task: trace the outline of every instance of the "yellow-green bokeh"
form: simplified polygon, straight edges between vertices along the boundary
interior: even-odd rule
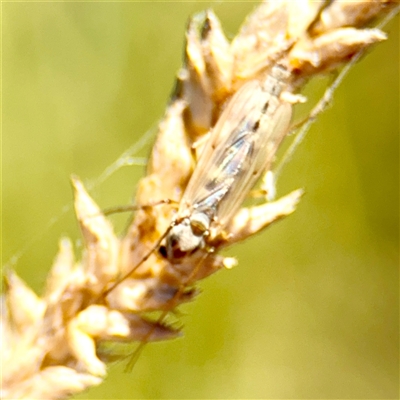
[[[112,368],[104,384],[83,394],[78,398],[398,398],[398,268],[399,44],[398,18],[388,25],[389,40],[375,47],[351,72],[336,94],[333,106],[320,118],[283,172],[278,188],[280,195],[302,186],[306,193],[295,214],[245,243],[229,249],[229,254],[239,259],[239,265],[231,271],[223,271],[201,283],[203,292],[194,303],[184,308],[184,337],[180,340],[148,345],[131,374],[125,374],[121,364]],[[242,20],[255,4],[238,2],[136,3],[26,3],[2,3],[3,77],[2,192],[3,263],[22,250],[14,269],[39,293],[57,249],[58,238],[65,234],[79,240],[79,231],[71,211],[61,214],[63,207],[73,204],[69,177],[73,172],[85,180],[95,178],[158,121],[168,100],[183,51],[185,24],[190,15],[211,6],[221,19],[228,35],[232,37]],[[144,166],[123,167],[91,192],[102,207],[129,203]],[[150,142],[137,156],[147,156]]]

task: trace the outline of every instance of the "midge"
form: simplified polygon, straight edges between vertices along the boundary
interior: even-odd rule
[[[178,212],[166,236],[165,255],[171,262],[176,262],[199,249],[207,247],[212,248],[212,243],[221,235],[229,235],[224,229],[240,207],[251,189],[263,173],[269,170],[279,145],[288,131],[292,113],[292,105],[280,97],[286,87],[290,73],[282,66],[277,65],[272,68],[271,72],[263,82],[251,81],[242,86],[229,102],[212,131],[181,200]]]
[[[245,198],[262,174],[270,169],[278,147],[288,131],[292,115],[292,105],[294,96],[286,92],[290,74],[282,65],[275,65],[268,76],[262,81],[253,80],[244,84],[229,101],[211,132],[180,202],[178,211],[167,230],[149,252],[132,268],[102,294],[106,296],[133,273],[163,243],[160,249],[161,254],[172,264],[177,266],[202,248],[207,253],[214,251],[215,244],[229,237],[229,232],[224,231],[232,218],[237,213]],[[194,273],[185,282],[189,283]]]

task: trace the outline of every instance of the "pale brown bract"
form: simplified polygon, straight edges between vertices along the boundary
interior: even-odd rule
[[[164,199],[179,201],[196,165],[194,146],[215,124],[228,99],[247,81],[264,78],[277,61],[286,65],[290,72],[289,92],[297,92],[306,81],[317,74],[331,71],[347,62],[356,54],[385,39],[386,35],[378,29],[365,28],[366,24],[385,15],[397,5],[391,1],[350,2],[342,1],[327,2],[281,0],[263,3],[248,17],[236,37],[229,43],[216,16],[210,10],[192,19],[187,28],[185,62],[177,77],[176,90],[159,125],[157,138],[147,167],[147,174],[138,185],[135,204],[145,206],[136,212],[133,222],[123,237],[117,237],[111,224],[88,194],[78,178],[72,178],[75,196],[75,210],[82,232],[85,248],[83,260],[75,260],[71,242],[65,238],[60,240],[59,250],[48,277],[44,295],[39,297],[11,271],[7,274],[2,316],[2,398],[26,398],[59,399],[101,383],[106,373],[106,366],[98,351],[102,341],[154,341],[175,338],[181,334],[180,330],[160,321],[146,318],[148,311],[167,311],[193,299],[197,292],[193,287],[195,283],[221,269],[230,268],[235,261],[217,254],[218,250],[248,237],[294,211],[302,192],[297,190],[278,200],[249,208],[243,208],[233,217],[212,254],[206,249],[198,251],[178,266],[169,262],[156,251],[149,253],[168,229],[176,209],[174,204],[150,205]],[[133,269],[132,274],[105,296],[104,291]],[[147,255],[147,259],[134,269]]]

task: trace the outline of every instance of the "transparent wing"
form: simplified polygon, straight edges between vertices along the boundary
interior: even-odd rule
[[[279,144],[287,132],[291,117],[291,105],[280,100],[277,94],[267,90],[259,81],[251,81],[244,85],[231,100],[218,121],[202,153],[182,199],[180,213],[184,213],[194,209],[203,209],[222,229],[243,202],[246,196],[261,175],[271,164]]]

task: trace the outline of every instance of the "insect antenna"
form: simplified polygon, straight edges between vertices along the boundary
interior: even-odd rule
[[[138,263],[127,272],[118,279],[108,288],[102,292],[96,300],[103,299],[113,290],[119,285],[123,282],[151,256],[156,248],[160,246],[162,242],[169,232],[174,225],[172,222],[170,225],[157,241],[152,247],[141,259]],[[174,200],[168,199],[163,199],[150,204],[142,205],[131,205],[111,207],[106,209],[102,210],[102,215],[109,215],[113,213],[135,211],[139,210],[143,210],[154,207],[160,205],[167,204],[174,204],[178,203]]]
[[[140,261],[120,278],[114,282],[111,286],[101,293],[98,299],[104,298],[119,285],[131,276],[131,274],[141,266],[161,244],[162,242],[174,225],[172,222],[170,225],[157,241],[147,253],[142,257]]]

